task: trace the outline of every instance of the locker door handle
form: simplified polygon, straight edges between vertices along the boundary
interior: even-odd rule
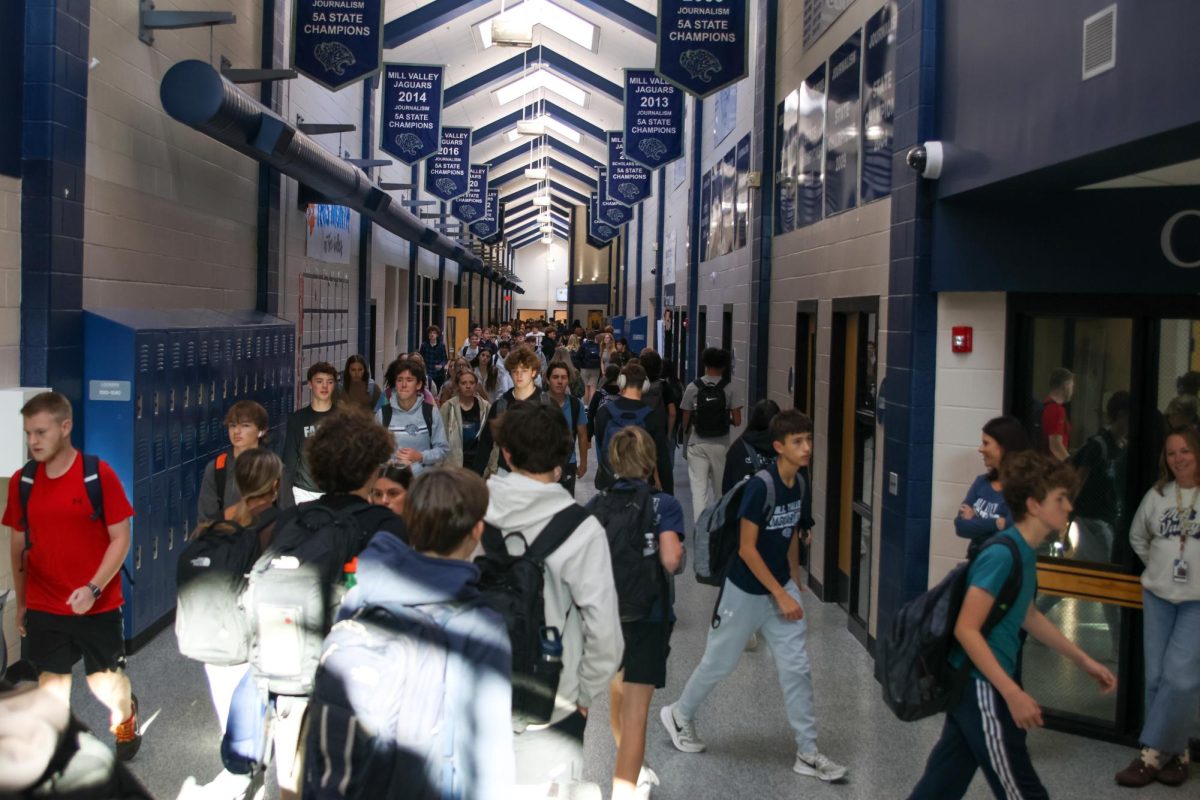
[[[159,540],[157,536],[153,537],[152,554],[152,559],[157,561],[159,553]]]
[[[174,535],[174,528],[172,527],[168,529],[168,551],[173,551]]]
[[[134,570],[140,570],[142,565],[142,548],[140,544],[135,549]]]
[[[171,388],[169,396],[169,404],[168,408],[170,413],[174,413],[175,409],[176,401],[176,393],[174,388]]]

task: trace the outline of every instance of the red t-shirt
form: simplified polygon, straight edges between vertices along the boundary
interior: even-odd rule
[[[1048,442],[1051,436],[1062,436],[1063,446],[1069,449],[1072,430],[1072,426],[1064,405],[1050,398],[1046,398],[1043,405],[1042,420],[1042,431]]]
[[[26,553],[26,604],[28,609],[60,615],[72,615],[67,600],[74,590],[87,584],[94,576],[110,541],[107,525],[118,523],[134,515],[120,482],[113,470],[102,460],[98,466],[104,501],[104,520],[92,520],[93,509],[83,482],[83,459],[78,454],[68,471],[56,479],[48,478],[44,464],[39,463],[28,505],[32,546]],[[19,470],[10,480],[7,505],[2,520],[3,524],[18,531],[24,530],[19,492],[21,474]],[[97,614],[119,608],[124,603],[119,573],[109,583],[88,613]]]

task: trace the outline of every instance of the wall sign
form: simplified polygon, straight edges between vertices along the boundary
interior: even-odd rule
[[[600,220],[613,226],[622,226],[630,222],[633,217],[633,211],[631,207],[610,197],[607,190],[608,182],[608,168],[602,167],[598,168],[599,181],[598,179],[597,205],[598,215]]]
[[[485,212],[484,217],[469,225],[469,231],[481,239],[487,239],[497,234],[500,228],[499,214],[498,190],[489,189],[486,193]]]
[[[425,162],[425,190],[430,194],[443,200],[449,201],[464,194],[468,188],[471,141],[471,129],[463,127],[444,127],[441,131],[439,151]]]
[[[619,228],[601,220],[598,216],[598,194],[594,192],[590,194],[590,201],[588,217],[588,236],[595,241],[598,246],[602,246],[612,241],[619,234]]]
[[[858,203],[858,174],[861,110],[860,94],[861,50],[861,31],[857,31],[830,57],[827,105],[827,135],[825,158],[825,212],[827,216],[856,207]]]
[[[803,46],[807,50],[851,4],[854,0],[804,0],[803,21]]]
[[[607,187],[608,196],[616,202],[631,206],[651,196],[652,188],[650,172],[642,165],[624,157],[624,133],[620,131],[607,131],[606,135],[608,156]]]
[[[748,14],[746,0],[658,0],[657,73],[689,93],[703,98],[747,76]]]
[[[890,195],[895,94],[895,71],[897,28],[897,10],[890,4],[886,4],[866,23],[862,83],[863,110],[861,123],[863,151],[861,198],[864,203]]]
[[[295,0],[293,12],[292,63],[297,71],[325,87],[335,91],[372,75],[380,70],[382,62],[384,0]]]
[[[435,155],[440,147],[444,66],[385,64],[383,81],[380,148],[408,166]]]
[[[1160,245],[1163,253],[1169,263],[1176,267],[1187,269],[1200,267],[1200,248],[1195,246],[1200,239],[1194,235],[1189,239],[1193,245],[1187,255],[1177,244],[1175,234],[1176,228],[1190,223],[1192,230],[1200,232],[1200,209],[1188,209],[1173,214],[1164,224],[1160,237]]]
[[[348,264],[350,260],[350,209],[344,206],[323,204],[309,204],[306,211],[306,257],[329,263]]]
[[[469,225],[486,216],[486,210],[488,174],[488,165],[470,165],[467,191],[451,203],[451,215]]]
[[[624,156],[651,169],[655,169],[681,157],[683,153],[684,92],[660,77],[653,70],[625,69],[624,139],[625,143]]]
[[[822,177],[824,169],[823,145],[826,116],[826,66],[821,64],[800,86],[798,102],[799,168],[796,205],[797,227],[811,224],[821,219],[824,211],[824,185]]]

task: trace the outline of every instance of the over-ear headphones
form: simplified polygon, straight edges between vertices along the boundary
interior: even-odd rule
[[[617,381],[618,389],[622,391],[626,388],[626,377],[624,374],[620,374]]]

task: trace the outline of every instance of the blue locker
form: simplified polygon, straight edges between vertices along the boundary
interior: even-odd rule
[[[192,521],[192,528],[199,524],[198,507],[199,497],[204,475],[209,459],[198,459],[193,462],[190,482],[193,487],[193,493],[191,502],[190,513]]]
[[[166,405],[167,439],[167,469],[178,468],[182,462],[183,438],[183,399],[186,385],[185,354],[187,331],[172,331],[167,336],[167,350],[168,356]]]
[[[160,589],[161,615],[167,613],[175,606],[176,586],[175,574],[178,556],[185,536],[181,489],[181,473],[177,467],[166,472],[166,525],[160,548],[158,583]]]
[[[198,331],[190,330],[185,333],[182,374],[177,381],[182,390],[181,427],[181,465],[191,461],[196,457],[197,436],[196,391],[198,379],[197,351],[198,347]]]
[[[147,541],[152,522],[150,478],[135,483],[133,490],[133,503],[135,514],[131,522],[131,547],[125,563],[128,573],[133,576],[134,585],[130,584],[128,576],[122,574],[124,599],[125,638],[130,639],[143,630],[152,618],[148,608],[149,596],[146,591],[148,573],[145,568],[144,553],[148,552]]]
[[[151,476],[151,511],[146,550],[142,554],[144,582],[149,602],[149,618],[146,624],[153,623],[168,607],[164,602],[161,566],[165,559],[165,534],[167,526],[168,504],[168,483],[166,471]]]
[[[194,419],[196,441],[195,458],[203,458],[207,453],[210,446],[209,413],[211,399],[211,366],[210,357],[211,335],[210,331],[200,331],[197,335],[197,359],[195,392],[196,400]]]
[[[135,368],[133,385],[134,403],[134,435],[133,476],[135,480],[147,479],[152,472],[153,398],[153,348],[152,337],[147,333],[139,333],[135,338]]]
[[[162,472],[167,466],[167,396],[169,388],[168,357],[166,335],[158,330],[150,334],[152,364],[151,421],[152,448],[151,453],[152,473]]]
[[[197,462],[193,460],[183,463],[179,470],[180,498],[180,512],[182,516],[182,531],[185,538],[196,526],[199,483],[196,479],[196,471],[195,466]]]

